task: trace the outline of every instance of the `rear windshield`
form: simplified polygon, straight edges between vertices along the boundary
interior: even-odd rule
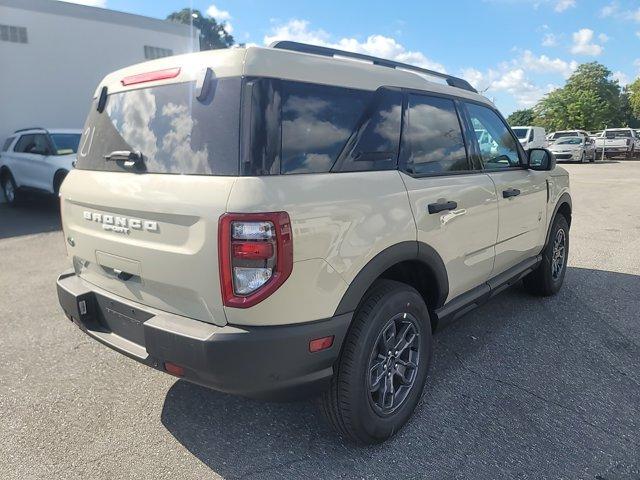
[[[526,139],[529,131],[529,129],[523,128],[514,128],[513,131],[518,139]]]
[[[60,155],[75,154],[77,151],[81,135],[77,134],[69,133],[70,134],[51,133],[50,136],[55,148],[56,155]]]
[[[606,132],[606,138],[610,139],[619,138],[628,138],[632,136],[631,131],[632,130],[609,130],[607,131]]]
[[[555,139],[557,139],[563,137],[567,137],[578,136],[578,133],[576,132],[558,132],[554,134],[552,138]]]
[[[583,139],[579,138],[562,138],[556,143],[560,145],[563,144],[573,144],[577,145],[582,144]]]
[[[237,175],[239,167],[239,129],[241,78],[223,78],[214,80],[206,99],[196,99],[199,92],[194,82],[188,82],[127,91],[109,95],[103,113],[97,112],[97,101],[93,104],[83,132],[77,164],[78,169],[109,171],[131,171],[132,167],[121,161],[108,161],[105,157],[117,151],[141,152],[143,161],[136,164],[134,168],[150,173],[210,175]]]

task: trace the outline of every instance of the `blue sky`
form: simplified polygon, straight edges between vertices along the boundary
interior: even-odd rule
[[[635,79],[640,71],[640,0],[466,0],[395,2],[383,1],[225,0],[79,0],[75,2],[160,18],[184,7],[195,8],[229,24],[236,41],[263,45],[275,39],[291,39],[353,50],[433,68],[464,77],[493,100],[505,114],[532,105],[548,91],[562,85],[578,64],[596,60],[606,65],[622,85]]]

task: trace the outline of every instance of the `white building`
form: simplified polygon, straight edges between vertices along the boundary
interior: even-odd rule
[[[17,129],[29,127],[82,128],[97,84],[110,71],[149,59],[198,50],[198,30],[188,26],[152,18],[53,0],[0,0],[0,146],[5,137]]]

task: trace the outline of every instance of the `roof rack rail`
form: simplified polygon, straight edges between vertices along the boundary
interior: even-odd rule
[[[420,67],[368,55],[308,44],[297,42],[283,40],[285,41],[275,41],[268,47],[273,48],[293,51],[318,55],[332,57],[337,56],[357,59],[371,62],[375,65],[383,66],[395,69],[397,68],[412,71],[439,78],[445,79],[448,85],[454,87],[477,93],[479,92],[464,79]]]
[[[47,133],[48,133],[48,130],[46,128],[40,127],[32,127],[28,128],[24,128],[20,129],[14,131],[14,133],[18,133],[26,131],[35,130],[41,130]]]

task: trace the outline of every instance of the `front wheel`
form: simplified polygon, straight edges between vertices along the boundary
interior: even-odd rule
[[[321,409],[334,429],[355,443],[366,444],[379,443],[391,437],[402,428],[411,416],[422,394],[431,359],[432,341],[429,313],[422,297],[415,289],[403,283],[387,280],[379,280],[371,287],[355,315],[351,328],[347,337],[329,390],[320,399]]]
[[[542,261],[535,270],[524,278],[523,281],[525,288],[532,293],[541,296],[548,296],[556,294],[561,288],[565,275],[567,266],[569,249],[569,226],[565,217],[561,214],[557,214],[551,229],[549,240],[542,253]]]
[[[9,206],[15,206],[17,202],[18,198],[18,191],[15,182],[11,173],[5,173],[0,180],[1,186],[5,200]]]

